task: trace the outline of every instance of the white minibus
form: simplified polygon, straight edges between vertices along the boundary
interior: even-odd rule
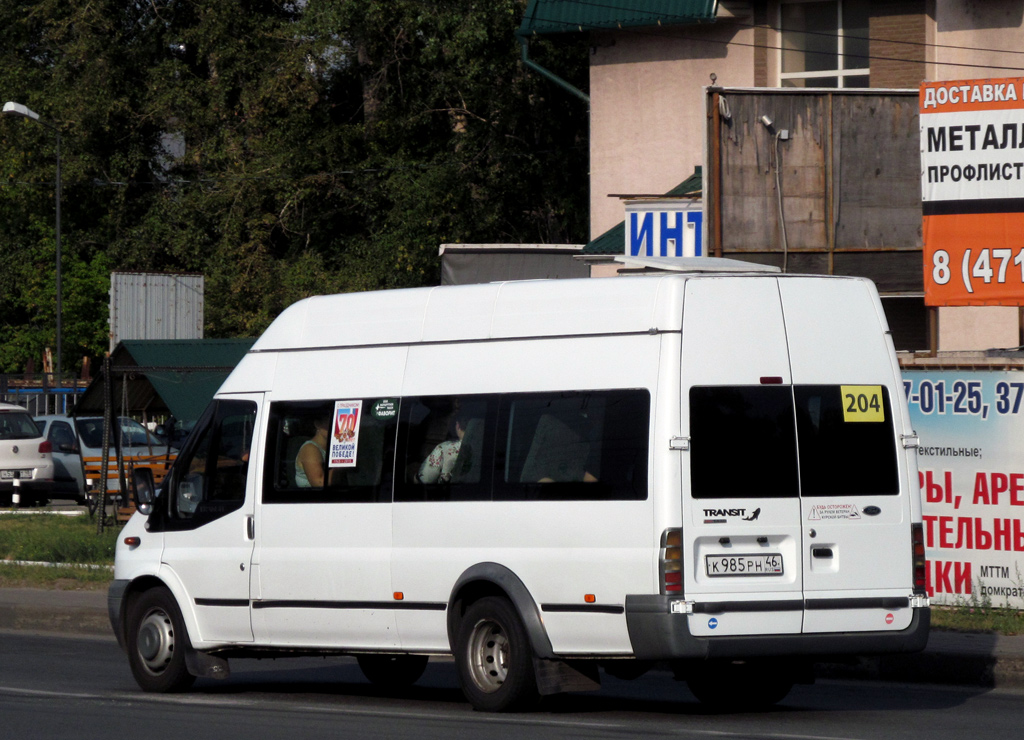
[[[866,279],[769,273],[745,272],[664,274],[601,279],[528,281],[313,297],[291,306],[271,325],[224,383],[157,491],[144,470],[135,475],[137,511],[122,531],[109,599],[112,626],[144,691],[182,690],[198,676],[225,678],[233,656],[354,655],[368,680],[393,687],[417,681],[431,656],[453,656],[462,689],[475,709],[498,711],[528,707],[541,695],[598,688],[601,673],[630,678],[656,666],[672,670],[700,700],[721,707],[774,704],[797,682],[812,680],[815,660],[922,650],[929,624],[916,452],[896,357],[876,289]]]

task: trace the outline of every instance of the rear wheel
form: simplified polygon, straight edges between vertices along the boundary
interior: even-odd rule
[[[141,688],[149,692],[169,692],[180,691],[191,686],[195,679],[186,669],[185,654],[190,645],[180,612],[172,595],[165,588],[154,588],[137,595],[129,605],[127,625],[127,644],[129,661],[133,675]]]
[[[754,710],[765,709],[777,703],[786,697],[794,685],[792,671],[786,666],[776,671],[768,663],[750,662],[710,663],[697,669],[687,680],[688,688],[700,702],[715,710]]]
[[[365,677],[372,683],[394,689],[408,687],[415,683],[422,675],[427,665],[429,659],[425,656],[411,655],[359,655],[357,659],[358,664]]]
[[[456,664],[463,692],[474,708],[486,711],[510,711],[524,708],[536,701],[538,697],[533,661],[533,651],[519,617],[512,605],[507,599],[496,597],[485,597],[471,605],[459,625],[456,648]]]

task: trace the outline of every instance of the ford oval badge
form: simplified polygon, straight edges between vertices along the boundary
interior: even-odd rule
[[[879,514],[882,510],[877,506],[872,505],[864,508],[863,511],[864,514],[870,516],[875,516]]]

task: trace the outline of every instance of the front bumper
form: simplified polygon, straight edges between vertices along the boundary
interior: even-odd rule
[[[649,595],[626,596],[625,611],[628,631],[635,656],[639,659],[656,660],[689,659],[736,659],[771,656],[806,656],[825,657],[843,655],[871,655],[920,652],[927,643],[930,621],[929,607],[915,607],[911,623],[904,631],[889,631],[708,637],[696,637],[689,632],[687,615],[670,612],[670,602],[678,600],[679,596]]]

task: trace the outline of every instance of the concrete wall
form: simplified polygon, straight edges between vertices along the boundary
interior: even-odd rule
[[[937,81],[946,80],[1010,77],[1020,77],[1023,57],[1018,53],[1002,53],[998,50],[1018,52],[1024,50],[1024,4],[1017,0],[930,0],[929,4],[934,6],[934,12],[929,23],[930,41],[937,46],[930,47],[930,60],[929,79]],[[992,69],[961,65],[992,65]]]

